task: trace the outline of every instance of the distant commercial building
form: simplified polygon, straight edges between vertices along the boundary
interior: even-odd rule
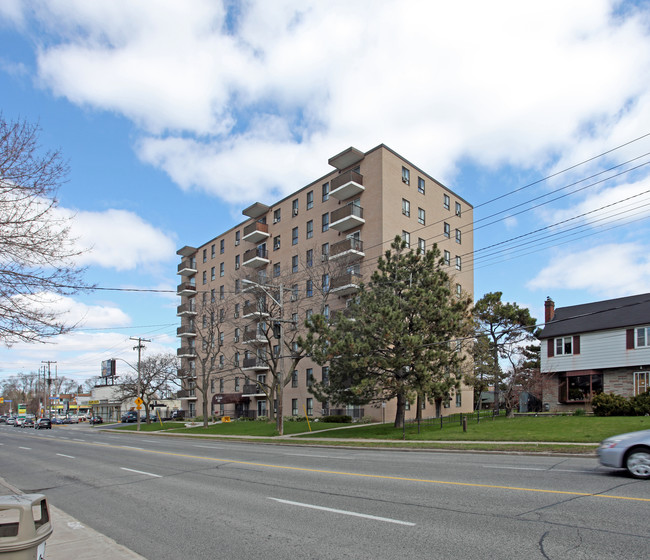
[[[282,367],[287,381],[282,400],[283,416],[298,415],[346,414],[390,420],[396,412],[392,402],[338,409],[329,403],[317,402],[309,389],[314,380],[327,379],[328,370],[303,357],[293,366],[293,358],[298,349],[296,339],[308,314],[314,313],[332,314],[345,311],[363,279],[369,279],[379,256],[384,254],[397,234],[413,248],[430,249],[436,243],[450,275],[452,291],[473,296],[473,207],[422,170],[382,144],[365,153],[351,147],[328,160],[334,170],[269,206],[258,202],[242,211],[248,219],[197,247],[186,246],[177,251],[182,260],[176,272],[183,278],[176,292],[182,299],[177,311],[182,323],[179,328],[182,390],[178,395],[190,417],[201,413],[203,397],[210,401],[209,414],[253,417],[269,415],[270,407],[278,408],[270,398],[270,371]],[[464,386],[448,403],[425,404],[423,418],[472,411],[472,389]],[[207,367],[211,372],[209,389],[205,394],[196,387]],[[415,417],[415,406],[411,406],[406,418]]]

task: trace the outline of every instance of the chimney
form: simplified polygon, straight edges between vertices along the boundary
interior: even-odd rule
[[[545,310],[545,324],[553,320],[555,313],[555,304],[553,300],[548,296],[544,304]]]

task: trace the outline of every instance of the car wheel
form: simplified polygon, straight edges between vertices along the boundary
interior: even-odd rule
[[[650,479],[650,449],[642,447],[638,448],[633,448],[629,453],[626,458],[625,466],[628,471],[633,477],[641,479]]]

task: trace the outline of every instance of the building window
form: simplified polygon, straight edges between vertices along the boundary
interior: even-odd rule
[[[418,208],[418,223],[422,225],[425,225],[425,210],[421,208]]]
[[[460,244],[461,242],[461,231],[460,229],[456,229],[455,231],[455,235],[456,243]]]
[[[422,194],[425,194],[425,181],[423,178],[419,177],[418,178],[418,192]]]
[[[238,294],[240,293],[241,289],[241,283],[240,279],[235,279],[235,293]]]
[[[328,304],[327,303],[324,307],[323,311],[323,315],[328,322],[330,318],[330,308]]]
[[[426,243],[425,239],[421,238],[418,238],[418,248],[421,254],[424,254],[426,251]]]
[[[221,369],[224,367],[225,363],[225,358],[223,354],[222,353],[219,357],[219,368]]]
[[[462,394],[459,392],[457,392],[455,396],[456,402],[456,407],[461,407],[462,405]]]
[[[216,300],[216,293],[214,288],[212,288],[210,292],[211,299],[211,303],[214,303]]]
[[[570,374],[560,374],[558,379],[559,383],[559,388],[558,400],[563,403],[574,402],[584,402],[591,399],[592,396],[603,391],[603,376],[600,372],[596,374],[582,374],[578,375]]]
[[[298,257],[299,256],[295,255],[293,256],[292,257],[292,273],[297,273],[298,271]]]
[[[329,198],[329,182],[328,182],[322,185],[322,201],[324,202],[328,200]]]
[[[329,381],[329,368],[328,366],[324,366],[321,373],[322,377],[322,384],[324,385],[328,385]]]
[[[461,204],[458,202],[456,202],[455,205],[455,212],[456,216],[460,217],[461,215]]]
[[[298,227],[294,227],[292,230],[292,245],[296,245],[298,242],[298,238],[299,234]]]
[[[220,277],[223,277],[225,273],[225,265],[222,261],[220,264]]]
[[[273,250],[275,251],[280,249],[281,243],[281,238],[278,234],[278,236],[275,236],[273,240]]]
[[[235,246],[238,246],[240,243],[240,232],[239,230],[235,232]]]
[[[224,392],[224,380],[225,379],[221,378],[219,380],[219,392],[222,393]]]
[[[636,329],[636,347],[643,347],[650,346],[650,327],[642,327]]]
[[[634,396],[639,395],[644,393],[650,389],[650,372],[644,371],[634,372]]]
[[[274,209],[273,219],[273,223],[279,223],[281,220],[281,209],[279,208],[275,210]]]
[[[220,253],[223,254],[225,250],[225,240],[223,239],[221,240],[220,241]],[[213,255],[214,257],[214,254]]]
[[[239,342],[240,338],[240,332],[241,332],[239,327],[236,327],[234,331],[234,342]]]
[[[450,209],[450,198],[447,194],[443,194],[443,207],[448,210]]]
[[[457,297],[461,297],[462,295],[462,288],[461,284],[456,283],[456,293]]]
[[[299,399],[295,398],[293,399],[292,400],[292,415],[294,416],[298,416],[298,400]]]
[[[313,398],[307,398],[306,401],[306,414],[309,416],[313,416]]]
[[[203,271],[202,276],[202,282],[204,285],[207,284],[207,271]]]
[[[326,213],[322,215],[322,232],[324,232],[328,231],[329,227],[329,213]]]
[[[291,380],[291,385],[293,388],[297,388],[298,386],[298,372],[295,370],[292,371]]]
[[[455,263],[455,268],[460,271],[462,268],[462,261],[461,256],[457,256],[455,257],[456,265]]]
[[[443,226],[443,233],[445,237],[449,238],[450,236],[450,226],[449,224],[445,222]]]
[[[240,379],[239,377],[235,377],[234,380],[234,390],[235,392],[239,392],[240,390]]]
[[[314,196],[313,191],[308,191],[306,197],[306,206],[307,210],[311,209],[313,207],[314,201]]]
[[[240,354],[239,352],[235,352],[234,357],[234,361],[233,359],[234,366],[238,367],[240,363]]]
[[[235,258],[235,270],[238,270],[240,267],[240,255],[236,255]]]
[[[306,238],[309,239],[313,237],[313,220],[309,220],[306,225]]]
[[[402,199],[402,214],[408,217],[410,217],[410,203],[407,199]]]
[[[327,294],[329,292],[330,286],[330,278],[328,273],[322,275],[322,285],[323,293]]]
[[[223,300],[225,297],[225,289],[224,285],[221,285],[219,288],[219,294],[220,300]]]
[[[203,261],[204,263],[207,262],[207,249],[203,249],[202,254]]]
[[[215,267],[211,267],[211,280],[215,280]]]
[[[275,277],[279,277],[281,272],[280,267],[280,263],[274,263],[273,268],[273,276]]]
[[[410,233],[406,231],[402,231],[402,239],[405,243],[407,249],[408,248],[410,247]]]
[[[299,212],[299,203],[298,199],[294,199],[292,202],[292,216],[297,216]]]
[[[306,281],[306,297],[313,297],[313,281],[310,279]]]
[[[573,355],[573,337],[562,337],[555,339],[555,355]]]
[[[410,172],[408,168],[402,167],[402,182],[408,185],[410,184]]]
[[[329,243],[323,243],[322,246],[321,254],[322,256],[321,260],[324,262],[328,260],[329,254]]]
[[[309,269],[313,266],[313,249],[310,249],[306,251],[306,265]]]
[[[240,314],[240,304],[238,303],[236,303],[234,307],[234,318],[239,318]]]
[[[313,376],[313,372],[312,368],[307,368],[306,371],[306,386],[310,388],[313,384],[314,379]]]
[[[215,246],[213,243],[211,246],[211,258],[215,258]],[[222,239],[221,241],[221,245],[223,248],[223,244],[224,242]]]

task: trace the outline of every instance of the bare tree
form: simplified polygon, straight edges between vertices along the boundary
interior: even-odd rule
[[[75,326],[64,323],[63,311],[52,306],[55,296],[74,294],[81,286],[81,270],[75,267],[74,258],[79,254],[70,235],[70,218],[58,214],[56,192],[66,178],[69,169],[58,151],[41,151],[39,143],[39,127],[23,121],[7,122],[0,113],[0,339],[8,346],[18,341],[42,342],[54,336],[70,331]]]

